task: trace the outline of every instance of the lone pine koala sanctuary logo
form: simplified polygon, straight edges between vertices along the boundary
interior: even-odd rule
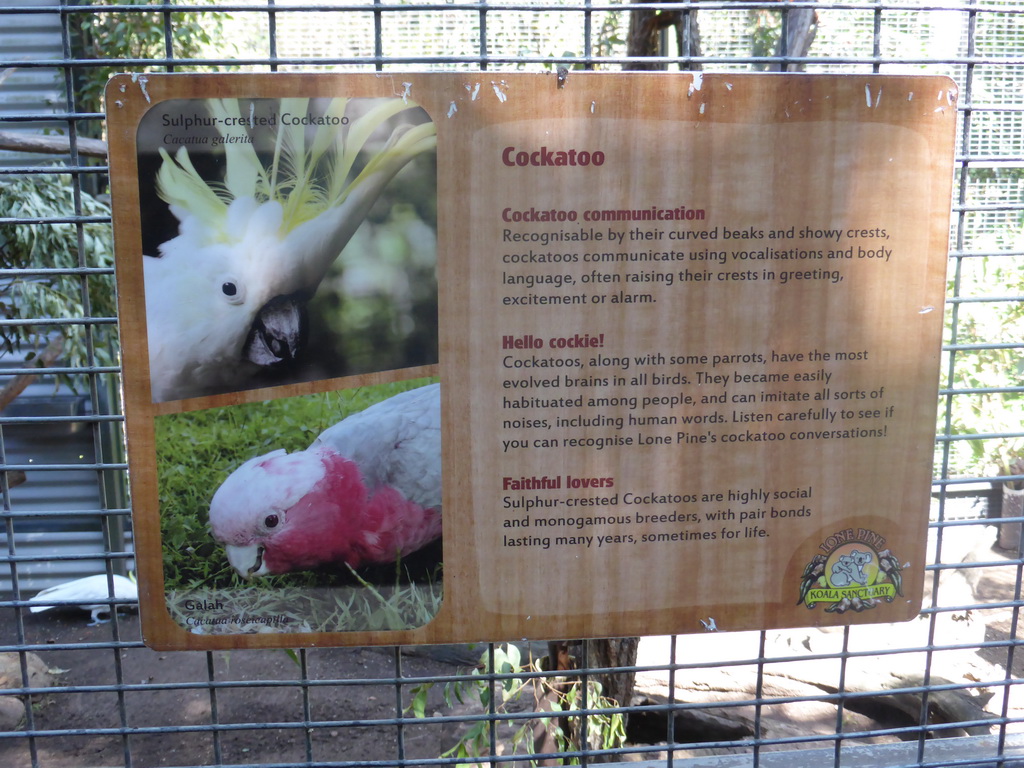
[[[814,609],[820,604],[825,604],[824,611],[830,613],[844,613],[849,610],[860,612],[876,607],[882,600],[889,604],[898,596],[903,596],[901,566],[898,559],[886,546],[886,539],[874,531],[864,528],[848,528],[831,534],[819,546],[820,551],[805,566],[800,584],[797,605],[802,603],[809,609]]]

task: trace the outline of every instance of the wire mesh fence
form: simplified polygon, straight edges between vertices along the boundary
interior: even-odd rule
[[[0,557],[0,764],[11,766],[373,765],[384,766],[636,763],[687,765],[1024,766],[1019,616],[1024,556],[1021,539],[1024,429],[1024,10],[1014,0],[605,3],[589,2],[386,2],[82,3],[0,1],[0,199],[0,476],[4,548]],[[119,378],[101,87],[112,71],[554,70],[571,69],[922,73],[950,75],[960,91],[956,172],[951,205],[946,337],[938,409],[926,598],[920,618],[903,625],[642,638],[627,664],[592,643],[502,644],[462,647],[158,653],[143,646],[131,597],[120,597],[117,580],[132,570],[132,544],[118,402]],[[66,605],[41,613],[30,598],[45,587],[87,574],[100,574],[102,595],[86,613]],[[571,655],[574,668],[552,675],[542,660]],[[631,690],[629,700],[611,701],[600,693]]]

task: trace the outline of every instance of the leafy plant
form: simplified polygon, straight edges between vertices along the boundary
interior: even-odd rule
[[[748,32],[751,42],[751,56],[756,57],[768,57],[773,55],[775,51],[782,32],[782,16],[780,12],[762,8],[748,11]],[[753,65],[753,69],[764,70],[769,68],[768,64]]]
[[[1017,345],[1024,336],[1024,306],[1015,301],[992,301],[960,305],[957,323],[956,344],[969,348],[956,351],[953,385],[957,389],[967,391],[953,395],[950,410],[950,433],[954,435],[994,435],[1020,432],[1024,423],[1024,393],[1013,390],[1024,385],[1024,355]],[[958,440],[951,445],[950,474],[1005,475],[1021,474],[1015,468],[1024,456],[1024,437],[1007,437]],[[1024,294],[1024,272],[1019,265],[1000,257],[980,257],[973,263],[971,272],[962,276],[960,290],[962,294],[981,295],[1001,295]],[[940,433],[944,427],[945,413],[940,411]]]
[[[623,18],[624,12],[617,10],[609,10],[602,16],[597,28],[594,43],[594,55],[600,58],[609,57],[616,55],[616,51],[625,48],[626,40],[622,33],[624,28]]]
[[[0,278],[0,313],[7,320],[24,319],[26,323],[0,326],[0,355],[27,350],[26,360],[42,366],[55,362],[41,358],[44,349],[56,340],[63,349],[62,360],[70,367],[113,364],[119,352],[116,325],[75,323],[76,318],[116,316],[114,277],[112,273],[68,274],[48,270],[76,270],[82,267],[112,269],[114,260],[111,226],[105,221],[82,224],[48,220],[68,219],[76,213],[73,187],[57,167],[54,173],[0,177],[0,208],[6,217],[26,221],[0,224],[0,267],[10,271]],[[80,213],[87,217],[109,218],[110,206],[82,191]],[[62,319],[68,324],[58,326],[30,322],[32,319]],[[74,388],[78,377],[60,374],[58,380]]]
[[[531,705],[535,711],[549,713],[532,720],[515,717],[503,718],[504,722],[515,730],[511,738],[512,755],[535,753],[534,721],[553,739],[557,752],[570,752],[581,748],[582,717],[586,717],[587,740],[593,749],[613,749],[622,745],[626,739],[624,714],[612,711],[620,704],[603,696],[600,684],[592,680],[586,681],[586,714],[575,714],[584,708],[582,680],[567,675],[537,676],[543,669],[542,660],[523,660],[520,649],[513,644],[494,648],[494,674],[499,676],[492,687],[490,654],[485,652],[469,679],[461,679],[445,684],[442,697],[449,708],[470,698],[477,700],[484,711],[491,711],[493,686],[501,700],[493,702],[495,711],[499,716],[521,711]],[[490,720],[481,720],[474,723],[442,757],[469,760],[481,758],[489,754]],[[434,683],[425,683],[412,688],[412,700],[406,711],[418,718],[425,718],[428,695]],[[562,764],[580,765],[579,758],[567,757]],[[536,759],[530,759],[530,766],[540,765]]]
[[[149,12],[137,10],[139,6],[152,5],[167,6],[165,0],[111,0],[104,5],[109,7],[132,6],[122,11],[106,9],[69,14],[72,46],[76,56],[87,59],[110,60],[112,65],[81,68],[77,72],[75,91],[79,112],[102,112],[103,91],[110,76],[117,72],[129,71],[146,72],[155,69],[152,65],[143,66],[119,63],[124,60],[164,59],[169,57],[186,59],[199,57],[204,47],[215,42],[222,46],[223,22],[231,17],[227,13],[215,10],[216,0],[198,0],[189,5],[211,5],[211,11],[191,12],[178,11],[167,14],[163,8]],[[166,51],[168,30],[173,51]]]

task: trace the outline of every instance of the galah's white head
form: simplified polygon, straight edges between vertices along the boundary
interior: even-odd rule
[[[303,527],[303,511],[295,509],[325,479],[326,467],[317,454],[305,451],[288,454],[282,449],[249,460],[233,472],[216,491],[210,505],[210,521],[213,536],[225,546],[229,562],[244,577],[261,576],[273,572],[271,568],[278,553],[276,543]]]

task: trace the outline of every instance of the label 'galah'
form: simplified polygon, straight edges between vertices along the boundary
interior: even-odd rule
[[[323,124],[314,131],[295,121],[286,126],[278,119],[272,157],[261,156],[250,142],[224,143],[225,171],[224,181],[203,179],[194,166],[185,146],[172,157],[162,149],[163,162],[157,176],[158,191],[180,223],[178,235],[159,246],[160,256],[143,256],[151,387],[154,403],[246,388],[248,379],[260,370],[291,363],[301,351],[305,324],[304,306],[391,179],[416,155],[437,145],[434,123],[401,124],[351,180],[350,175],[372,134],[392,118],[415,105],[400,98],[371,100],[372,106],[356,118],[346,114],[352,99],[331,99]],[[205,101],[225,138],[250,122],[235,99]],[[304,115],[310,110],[309,99],[281,99],[280,114]]]
[[[439,383],[400,393],[348,417],[321,433],[306,450],[289,454],[282,449],[249,460],[233,472],[217,490],[211,502],[210,519],[213,535],[225,548],[229,562],[244,578],[343,564],[358,567],[364,564],[392,562],[425,546],[441,536],[441,456]]]

